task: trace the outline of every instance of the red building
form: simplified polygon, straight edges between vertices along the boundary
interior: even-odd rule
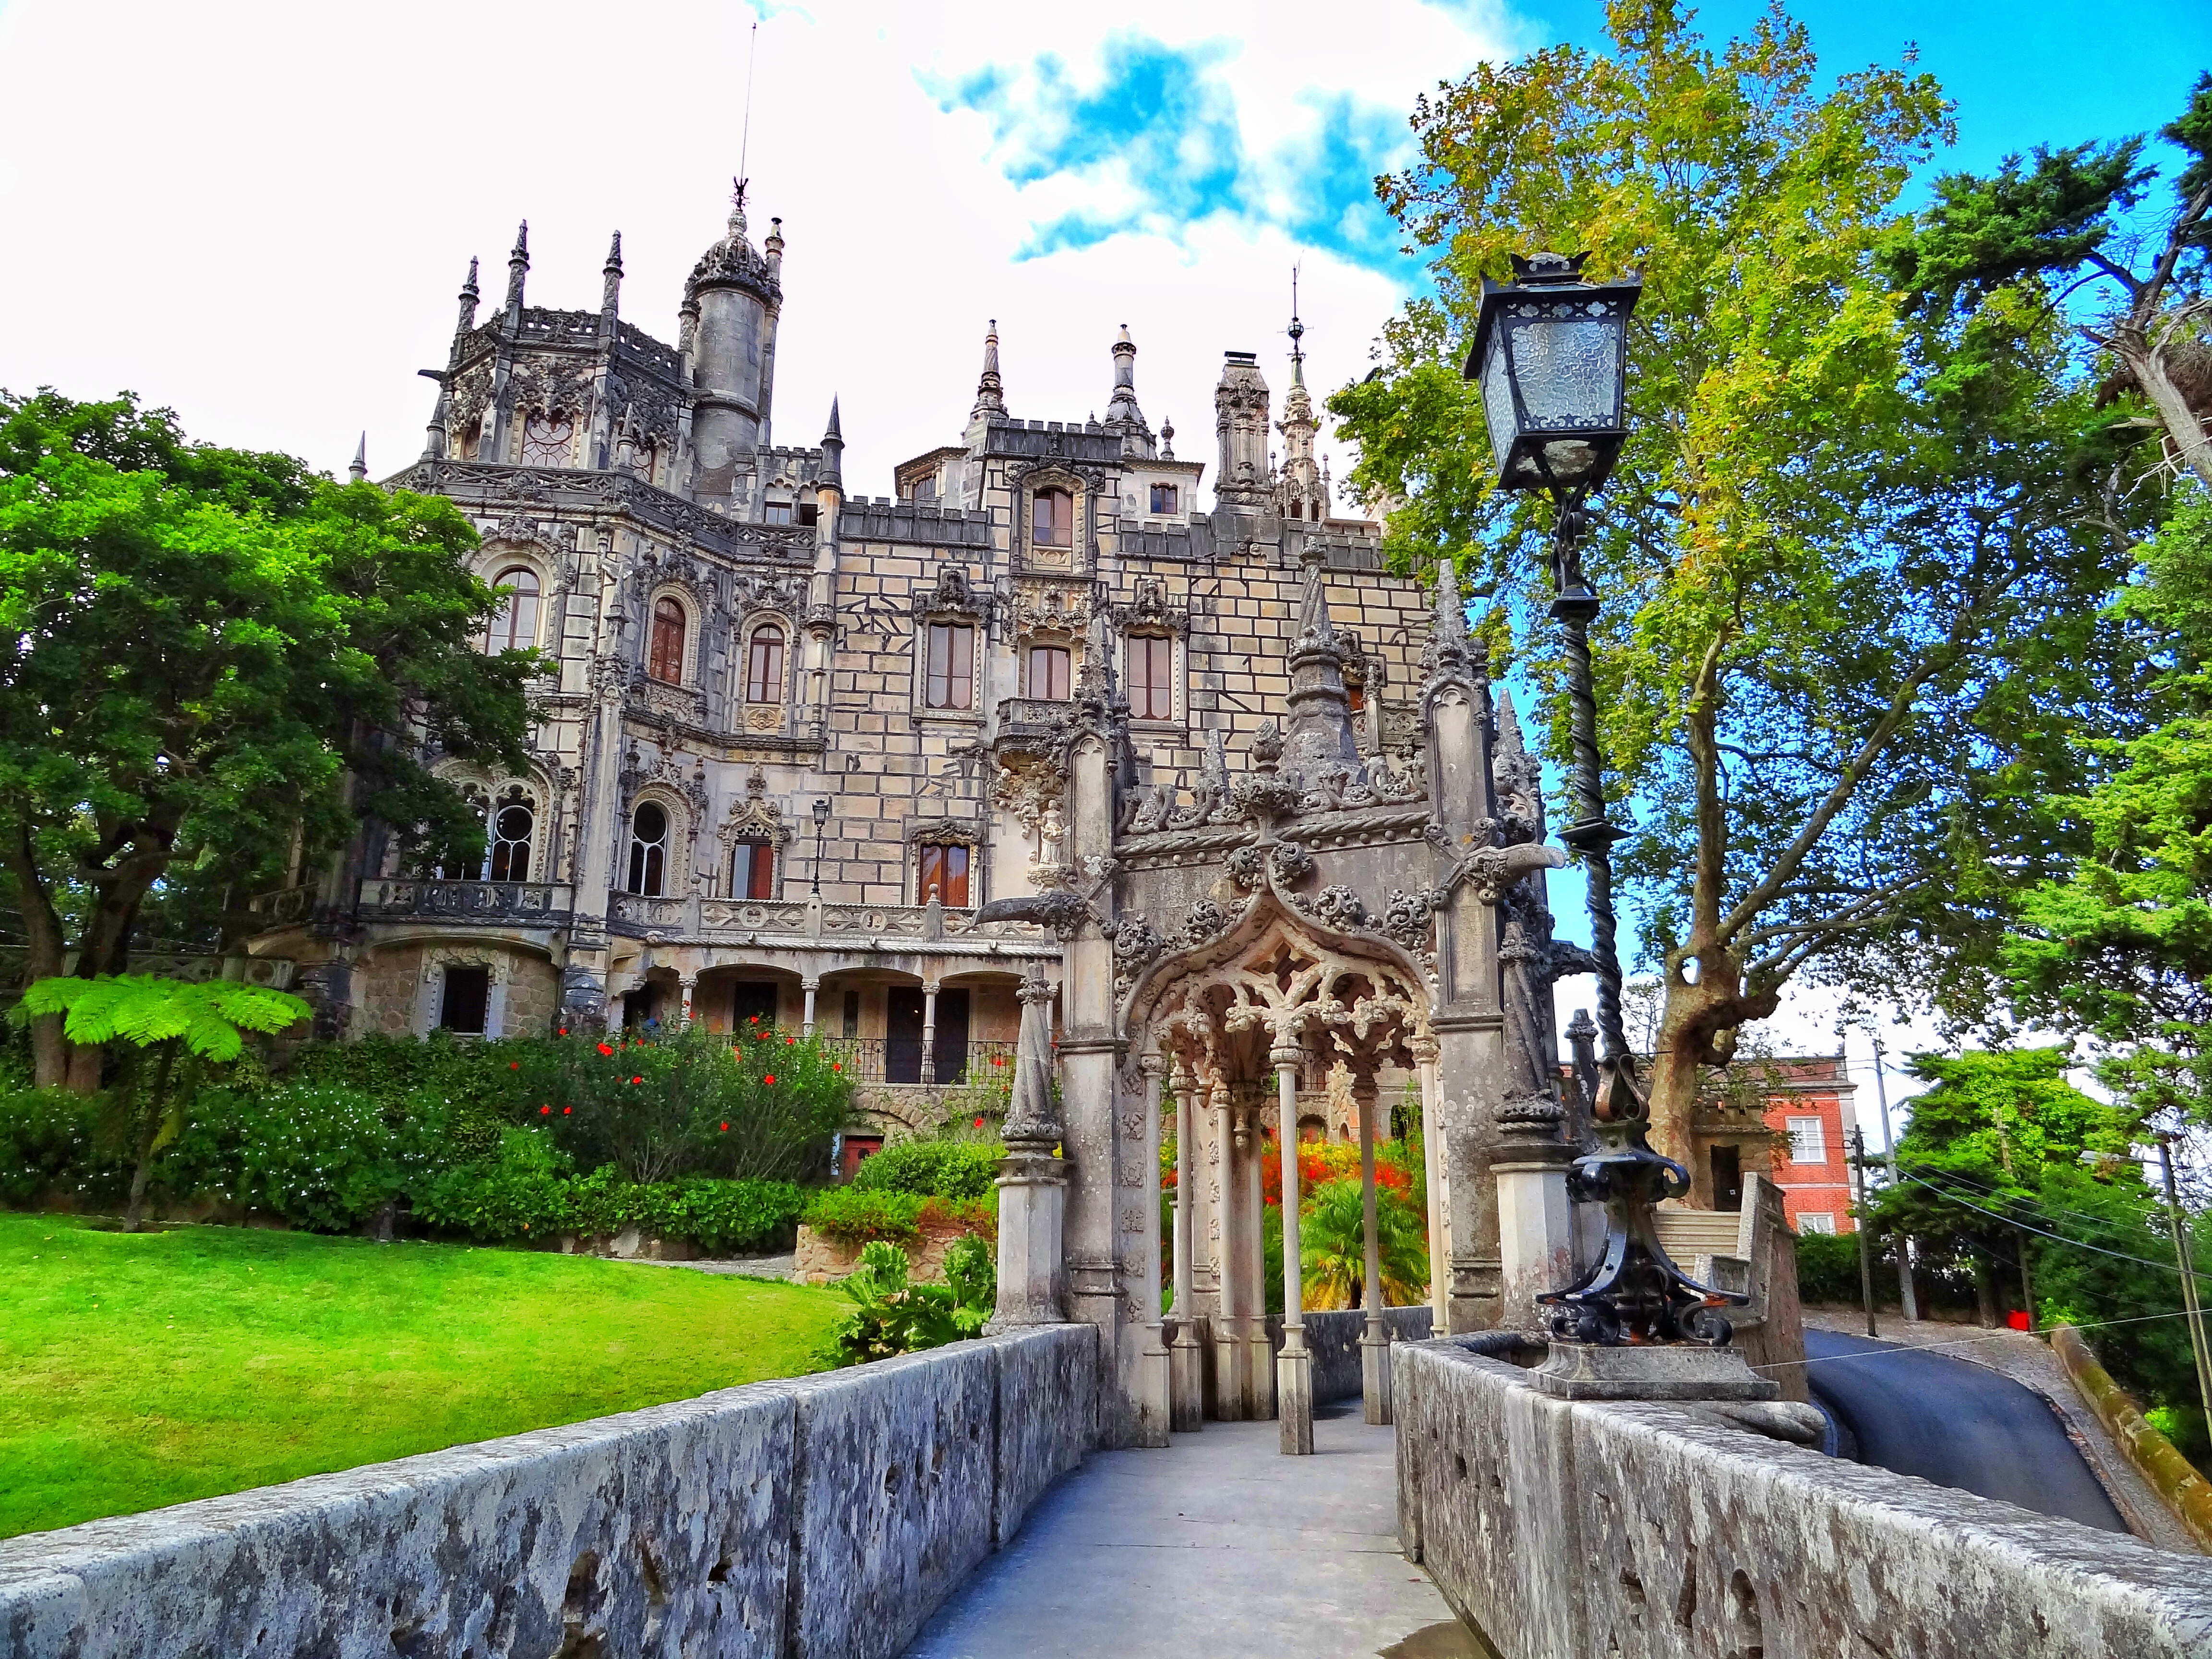
[[[1775,1139],[1770,1176],[1784,1194],[1786,1217],[1798,1233],[1854,1231],[1849,1152],[1850,1133],[1856,1122],[1853,1102],[1855,1089],[1843,1054],[1824,1057],[1796,1057],[1748,1063],[1765,1071],[1760,1085],[1765,1097],[1764,1121]]]

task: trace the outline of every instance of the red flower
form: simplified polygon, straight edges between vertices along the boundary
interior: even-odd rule
[[[550,1104],[541,1106],[541,1115],[550,1115]]]
[[[510,1070],[519,1070],[519,1061],[510,1061]]]
[[[842,1062],[833,1062],[833,1072],[842,1072]]]
[[[776,1080],[773,1073],[763,1077],[763,1085],[773,1085]]]
[[[980,1128],[984,1126],[984,1117],[978,1115],[974,1121],[974,1127]]]
[[[786,1040],[787,1047],[795,1044],[795,1038],[791,1036],[787,1036]]]
[[[557,1035],[564,1036],[569,1034],[568,1028],[559,1028]]]
[[[759,1016],[756,1015],[749,1017],[750,1023],[757,1024],[759,1019]]]
[[[763,1030],[755,1033],[756,1040],[767,1041],[769,1032]]]
[[[597,1044],[598,1051],[604,1056],[611,1056],[616,1052],[614,1048],[603,1042]]]
[[[730,1126],[726,1121],[720,1125],[720,1132],[726,1133]]]
[[[630,1080],[633,1085],[641,1085],[643,1080],[641,1076],[634,1076]]]

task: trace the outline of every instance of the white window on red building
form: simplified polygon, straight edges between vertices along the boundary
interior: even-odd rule
[[[1802,1212],[1796,1218],[1796,1230],[1801,1234],[1834,1235],[1837,1231],[1835,1216],[1830,1212]]]
[[[1828,1162],[1824,1122],[1819,1116],[1791,1116],[1787,1119],[1787,1130],[1790,1139],[1790,1160],[1794,1164],[1825,1164]]]

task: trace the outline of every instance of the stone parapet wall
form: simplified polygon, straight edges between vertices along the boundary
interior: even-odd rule
[[[1607,1653],[1667,1659],[1759,1654],[1771,1659],[1853,1655],[1944,1659],[2035,1655],[2039,1659],[2171,1659],[2212,1654],[2212,1585],[2199,1559],[1821,1455],[1729,1425],[1723,1407],[1567,1402],[1537,1393],[1521,1369],[1444,1340],[1394,1349],[1401,1543],[1502,1659],[1583,1659]]]
[[[538,1659],[556,1653],[664,1659],[884,1659],[899,1652],[972,1568],[1012,1534],[1042,1491],[1097,1443],[1099,1363],[1096,1331],[1087,1325],[1048,1328],[817,1376],[730,1389],[678,1403],[0,1543],[0,1651],[13,1659],[185,1659],[185,1656],[315,1655],[319,1659]]]

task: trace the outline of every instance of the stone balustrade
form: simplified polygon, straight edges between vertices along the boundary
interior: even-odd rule
[[[2131,1539],[1844,1461],[1746,1427],[1775,1407],[1567,1401],[1536,1391],[1503,1355],[1516,1339],[1494,1334],[1393,1347],[1401,1542],[1500,1659],[1583,1659],[1611,1653],[1663,1659],[1762,1654],[1775,1659],[1886,1655],[1945,1659],[2036,1655],[2037,1659],[2180,1659],[2212,1653],[2212,1581],[2201,1558],[2161,1552]]]
[[[1027,922],[1002,921],[974,927],[969,910],[938,906],[866,905],[823,902],[646,896],[616,893],[610,896],[609,922],[619,932],[669,941],[708,944],[787,944],[858,948],[894,947],[965,954],[978,952],[1058,955],[1058,945],[1045,929]]]
[[[733,1389],[687,1401],[0,1542],[0,1651],[13,1659],[186,1659],[186,1656],[308,1655],[331,1659],[422,1659],[445,1655],[521,1659],[556,1653],[696,1659],[886,1659],[904,1649],[945,1598],[1014,1532],[1044,1488],[1097,1444],[1099,1359],[1093,1328],[1050,1327],[815,1376]]]
[[[566,921],[573,909],[574,887],[568,884],[508,883],[398,878],[372,878],[362,881],[357,908],[364,919],[378,921],[408,918],[434,918],[441,921],[537,927]]]

